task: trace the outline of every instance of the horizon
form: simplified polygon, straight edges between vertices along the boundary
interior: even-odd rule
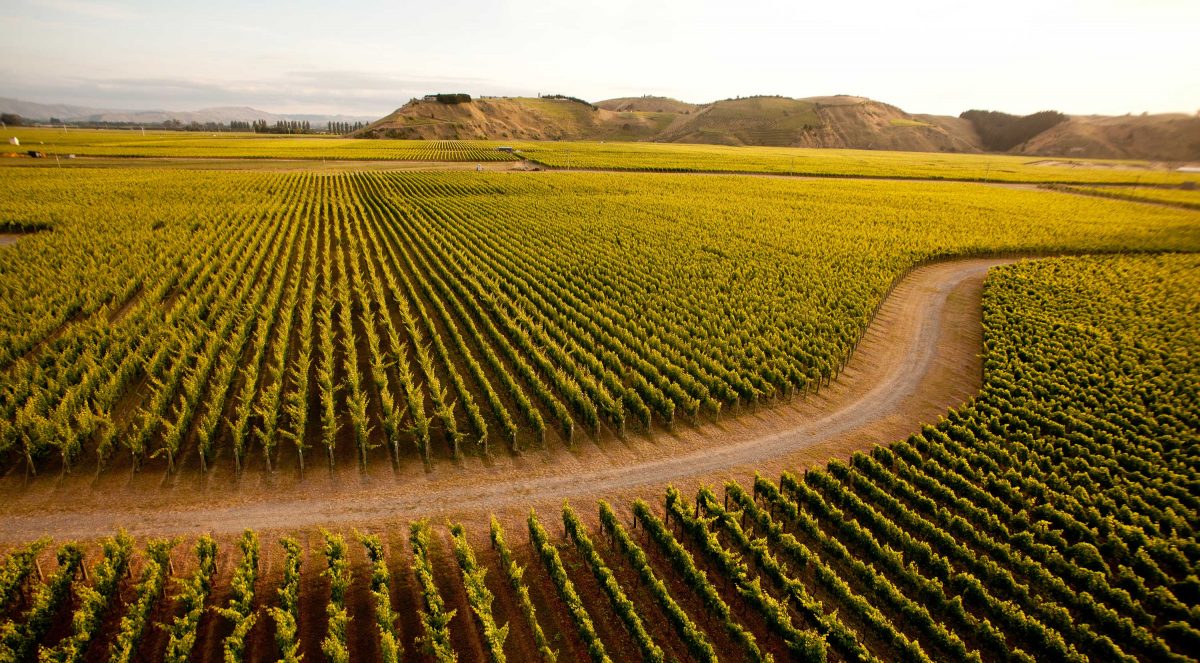
[[[1020,2],[999,13],[940,0],[910,8],[882,2],[847,10],[836,7],[801,7],[773,0],[740,6],[733,12],[724,4],[667,2],[646,8],[627,0],[548,7],[525,0],[483,4],[458,0],[434,7],[403,8],[372,1],[334,8],[307,1],[246,8],[223,0],[200,7],[78,0],[17,0],[9,10],[13,36],[0,49],[9,65],[0,68],[0,95],[34,103],[177,112],[242,105],[277,114],[330,114],[383,117],[413,98],[436,92],[467,92],[474,97],[564,94],[595,101],[618,97],[663,96],[700,104],[728,98],[769,95],[799,98],[840,94],[869,97],[915,113],[954,115],[973,108],[1019,114],[1055,109],[1069,115],[1194,114],[1200,107],[1200,78],[1190,64],[1189,42],[1200,26],[1200,5],[1174,0],[1147,2]]]
[[[375,115],[340,111],[324,112],[304,109],[284,111],[247,104],[230,103],[221,105],[180,108],[148,107],[93,106],[49,100],[36,100],[24,98],[6,97],[14,101],[47,106],[71,106],[114,113],[152,113],[177,114],[224,110],[248,110],[283,116],[313,116],[344,117],[358,122],[370,117],[372,121],[382,119],[411,102],[420,99],[420,94],[407,100],[392,110]],[[696,106],[703,106],[720,102],[759,97],[787,97],[787,95],[765,94],[749,94],[697,102],[684,100],[657,94],[647,94],[592,99],[580,98],[590,103],[598,103],[618,99],[652,98],[673,100]],[[1130,112],[1116,114],[1094,113],[1063,113],[1069,116],[1126,116],[1151,114],[1160,115],[1192,115],[1184,111],[1161,111],[1152,113],[1144,111],[1140,113]],[[511,95],[480,95],[469,93],[473,100],[484,99],[504,99],[535,98],[556,93],[517,94]],[[1001,109],[989,108],[968,108],[956,113],[925,113],[920,110],[900,109],[913,114],[957,117],[968,111],[1008,112]],[[832,94],[809,95],[802,97],[788,97],[800,100],[843,96],[865,98],[875,102],[889,104],[888,100],[850,94],[836,93]],[[1043,108],[1039,110],[1014,115],[1027,115],[1039,112],[1059,110],[1054,108]],[[463,93],[463,90],[442,90],[441,93]],[[1196,110],[1195,115],[1200,115],[1200,110]]]

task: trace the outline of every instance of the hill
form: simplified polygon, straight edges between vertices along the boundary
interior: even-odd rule
[[[429,100],[414,100],[364,129],[358,136],[374,138],[433,139],[615,140],[652,140],[680,115],[671,112],[615,111],[567,98],[529,97],[480,98],[461,103],[445,103]]]
[[[463,103],[443,103],[432,100],[414,100],[363,130],[359,136],[380,138],[447,139],[624,140],[739,145],[855,148],[922,151],[979,151],[969,137],[909,114],[893,106],[860,97],[839,96],[798,99],[775,96],[755,96],[695,105],[664,97],[619,98],[602,101],[592,106],[575,100],[554,98],[482,98]]]
[[[1047,156],[1079,156],[1093,158],[1138,159],[1173,161],[1200,161],[1200,117],[1181,114],[1157,114],[1153,115],[1097,116],[1070,116],[1066,121],[1036,135],[1010,151],[1018,154]]]
[[[701,105],[684,102],[668,97],[648,95],[640,97],[634,97],[616,98],[598,102],[597,106],[604,109],[614,111],[663,112],[682,114],[687,114],[701,107]]]
[[[837,96],[833,97],[813,97],[802,100],[813,104],[815,113],[820,120],[820,128],[815,134],[815,141],[804,146],[813,147],[834,147],[913,151],[935,151],[976,152],[981,150],[974,136],[963,132],[956,127],[949,129],[945,126],[944,118],[912,115],[895,106],[861,97]]]

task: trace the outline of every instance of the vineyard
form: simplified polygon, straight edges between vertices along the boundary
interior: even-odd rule
[[[1151,185],[1179,185],[1187,182],[1200,183],[1200,176],[1139,161],[1051,161],[1007,155],[761,147],[740,147],[662,143],[446,140],[382,140],[234,133],[203,134],[190,132],[23,128],[8,131],[21,141],[20,153],[30,148],[50,155],[127,158],[292,160],[448,162],[515,162],[525,159],[529,164],[558,169],[714,173],[746,173],[806,176],[954,180],[997,182]],[[517,155],[497,150],[504,145],[518,149]]]
[[[41,540],[11,551],[0,566],[0,661],[141,660],[625,661],[629,660],[868,661],[1190,661],[1200,649],[1200,478],[1197,474],[1200,261],[1194,253],[1043,259],[994,269],[984,290],[984,387],[975,399],[902,441],[817,468],[692,490],[669,488],[655,500],[564,507],[511,523],[389,523],[368,531],[309,532],[268,541],[249,531],[238,539],[149,540],[140,547],[122,533],[91,547]]]
[[[1010,191],[975,185],[673,177],[671,189],[634,175],[441,173],[322,175],[160,171],[19,169],[0,182],[10,230],[36,230],[6,249],[0,280],[0,450],[12,475],[103,470],[113,465],[163,470],[303,471],[307,463],[435,463],[467,454],[504,454],[704,422],[728,412],[812,392],[836,377],[891,283],[906,270],[925,261],[987,253],[1196,250],[1200,236],[1193,212],[1035,191]]]
[[[18,128],[8,132],[20,140],[22,150],[33,149],[52,155],[64,156],[70,154],[82,156],[254,159],[361,160],[437,161],[464,162],[517,161],[517,156],[495,149],[505,143],[481,141],[385,141],[359,140],[336,137],[302,137],[283,135],[265,137],[259,134],[243,133],[205,133],[157,131]]]
[[[1146,187],[1137,188],[1119,187],[1093,187],[1073,186],[1064,188],[1068,191],[1121,200],[1128,200],[1169,205],[1183,208],[1200,210],[1200,190],[1176,188]]]
[[[518,146],[527,160],[554,168],[670,172],[721,172],[840,177],[965,180],[970,181],[1039,183],[1044,182],[1126,184],[1175,184],[1200,181],[1198,175],[1151,167],[1147,162],[1090,160],[1084,161],[1051,161],[1008,155],[851,150],[612,142],[531,143],[519,142]]]

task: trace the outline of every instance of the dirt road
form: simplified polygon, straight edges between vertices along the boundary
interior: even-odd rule
[[[685,486],[751,476],[756,469],[769,473],[814,465],[905,436],[976,393],[980,382],[980,297],[986,269],[1009,260],[973,258],[922,267],[901,281],[884,305],[841,377],[817,395],[723,417],[715,422],[680,425],[673,431],[581,442],[573,448],[554,448],[522,455],[436,464],[429,473],[418,467],[312,472],[303,479],[277,475],[248,476],[236,482],[230,476],[187,477],[164,480],[160,477],[74,477],[0,486],[0,542],[17,542],[48,534],[57,538],[92,538],[125,526],[134,535],[229,533],[249,527],[267,531],[403,522],[422,517],[482,522],[489,512],[512,516],[535,506],[557,505],[566,497],[581,502],[602,498],[622,501],[634,495],[658,498],[667,483]]]

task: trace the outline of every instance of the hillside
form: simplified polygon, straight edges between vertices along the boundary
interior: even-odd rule
[[[763,96],[719,101],[702,107],[689,116],[683,117],[656,139],[665,142],[704,143],[708,144],[786,146],[808,144],[810,134],[820,128],[821,120],[811,102],[782,97]]]
[[[1200,160],[1200,117],[1181,114],[1159,114],[1155,115],[1097,116],[1074,116],[1012,149],[1012,153],[1045,156],[1081,156],[1093,158],[1138,159],[1173,161],[1189,161]]]
[[[596,103],[599,108],[614,111],[667,112],[669,113],[687,114],[701,107],[703,105],[693,104],[666,97],[648,95],[640,97],[628,97],[610,99]]]
[[[893,106],[859,97],[842,96],[793,99],[774,95],[723,100],[705,105],[695,105],[664,97],[619,98],[598,102],[595,108],[572,100],[544,98],[483,98],[453,105],[416,99],[365,129],[358,135],[377,138],[442,139],[620,140],[737,145],[856,148],[919,151],[978,151],[975,143],[937,124],[921,120]]]
[[[816,97],[803,100],[813,103],[815,112],[821,121],[820,128],[816,133],[816,142],[806,145],[812,147],[836,147],[912,151],[936,151],[977,152],[980,148],[973,135],[966,134],[956,127],[952,130],[948,129],[939,118],[932,116],[914,116],[892,105],[860,97],[839,96],[835,97]]]
[[[984,136],[969,118],[909,113],[895,106],[860,96],[838,95],[795,99],[781,96],[756,96],[693,104],[662,96],[613,98],[592,105],[578,100],[542,97],[480,98],[456,105],[416,99],[358,133],[360,137],[414,139],[570,140],[637,141],[723,145],[860,149],[973,153],[998,150],[1020,155],[1189,161],[1200,160],[1200,118],[1178,114],[1112,117],[1071,116],[1042,132],[1040,127],[1015,142],[988,149],[993,135]],[[988,117],[1009,117],[1020,126],[1036,126],[1036,115],[1022,117],[972,111]]]
[[[360,133],[361,137],[415,139],[479,139],[574,140],[652,140],[668,125],[677,119],[677,113],[608,110],[565,99],[514,97],[510,98],[478,98],[465,103],[446,104],[435,101],[413,100],[386,117],[373,123]]]

